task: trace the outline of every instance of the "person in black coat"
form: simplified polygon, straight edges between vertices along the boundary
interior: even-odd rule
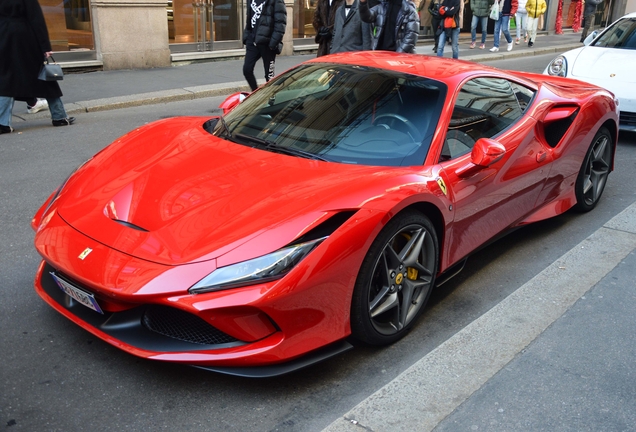
[[[14,100],[30,101],[38,97],[46,98],[50,109],[53,125],[58,126],[70,125],[75,119],[67,116],[61,99],[62,93],[57,82],[49,82],[38,80],[38,75],[44,60],[52,54],[52,50],[42,10],[37,0],[1,0],[0,6],[0,133],[11,132],[11,113],[13,108]]]
[[[247,14],[245,30],[243,34],[243,42],[246,46],[246,51],[243,68],[243,73],[252,91],[258,87],[254,72],[254,68],[257,61],[262,57],[266,82],[275,76],[275,58],[282,50],[282,41],[286,30],[287,16],[284,0],[247,0]]]
[[[374,6],[370,6],[367,0],[359,0],[359,12],[363,21],[372,24],[372,50],[379,50],[394,51],[400,53],[414,53],[419,32],[420,22],[418,14],[414,3],[409,0],[381,0],[380,3]]]

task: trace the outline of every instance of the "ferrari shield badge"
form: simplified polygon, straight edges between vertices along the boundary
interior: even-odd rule
[[[444,181],[441,177],[438,177],[437,180],[436,180],[441,190],[446,197],[447,194],[447,188]]]
[[[92,249],[91,248],[87,248],[77,257],[81,260],[84,260],[92,251]]]

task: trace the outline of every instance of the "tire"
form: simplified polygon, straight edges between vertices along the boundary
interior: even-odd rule
[[[576,181],[575,187],[575,191],[577,202],[575,209],[582,212],[588,212],[595,208],[604,190],[610,171],[612,161],[613,145],[612,137],[606,128],[602,127],[594,137],[585,157]]]
[[[433,288],[438,267],[438,242],[434,226],[427,217],[416,211],[405,211],[392,219],[381,231],[372,244],[361,266],[354,289],[351,310],[351,329],[353,338],[370,345],[387,345],[400,339],[408,332],[422,312]]]

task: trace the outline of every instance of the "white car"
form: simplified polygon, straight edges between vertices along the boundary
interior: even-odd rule
[[[586,38],[583,47],[566,52],[553,59],[545,69],[544,74],[573,78],[603,87],[612,92],[619,99],[620,119],[619,126],[621,130],[636,131],[636,13],[631,13],[624,16],[613,23],[602,32],[594,32]]]

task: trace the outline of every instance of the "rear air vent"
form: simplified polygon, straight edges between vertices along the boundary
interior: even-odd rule
[[[566,118],[559,120],[554,121],[544,126],[544,134],[547,144],[553,148],[557,146],[574,121],[580,110],[581,109],[576,109],[571,115]]]

